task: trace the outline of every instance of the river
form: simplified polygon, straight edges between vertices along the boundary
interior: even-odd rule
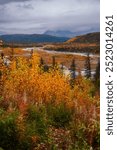
[[[59,54],[72,55],[83,56],[87,57],[87,53],[75,52],[64,52],[60,51],[46,50],[42,48],[44,47],[39,48],[39,47],[34,48],[36,47],[31,47],[33,48],[24,48],[23,50],[27,51],[36,50],[42,52],[44,52],[52,54]],[[94,54],[90,53],[90,57],[95,57],[99,58],[100,56],[98,54]]]

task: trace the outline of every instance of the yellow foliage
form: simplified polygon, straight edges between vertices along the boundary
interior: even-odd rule
[[[48,72],[43,72],[39,67],[39,57],[36,55],[35,55],[29,60],[31,61],[27,61],[26,58],[18,58],[17,61],[13,61],[10,67],[11,68],[8,75],[7,79],[5,82],[4,88],[4,92],[7,98],[12,101],[16,101],[20,98],[21,100],[24,99],[24,91],[26,94],[27,98],[29,102],[34,102],[38,103],[47,102],[54,102],[58,103],[61,101],[69,101],[70,86],[68,82],[67,78],[62,76],[59,71],[51,70]],[[31,63],[31,67],[30,65]]]
[[[69,79],[68,77],[64,76],[60,73],[59,69],[54,70],[50,69],[49,72],[44,72],[39,66],[39,57],[37,54],[33,54],[32,58],[28,59],[24,58],[17,58],[17,60],[12,62],[10,68],[9,73],[5,76],[7,76],[4,84],[4,99],[10,101],[15,105],[17,105],[22,101],[29,103],[40,105],[41,104],[46,104],[51,103],[57,105],[61,103],[62,102],[68,106],[73,108],[80,113],[85,112],[89,114],[90,113],[89,117],[90,116],[94,113],[91,113],[97,106],[98,99],[92,96],[93,90],[93,85],[90,80],[88,80],[80,76],[76,79],[76,83],[74,88],[71,88],[70,84]]]

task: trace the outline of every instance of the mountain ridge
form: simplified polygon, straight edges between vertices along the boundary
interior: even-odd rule
[[[46,34],[59,37],[67,37],[71,38],[77,36],[90,33],[96,32],[96,30],[95,29],[92,29],[85,31],[86,30],[82,31],[77,31],[63,30],[48,30],[43,33],[44,34]],[[98,32],[98,29],[97,30]]]
[[[17,43],[38,43],[53,42],[64,42],[68,40],[70,38],[64,37],[58,37],[45,34],[6,34],[4,35],[0,35],[0,39],[7,43],[12,43],[10,42]]]
[[[95,43],[99,44],[100,42],[100,32],[91,32],[93,33],[89,33],[81,35],[71,38],[67,41],[64,43]]]

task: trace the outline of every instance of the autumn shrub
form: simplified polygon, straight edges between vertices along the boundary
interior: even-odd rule
[[[47,134],[46,136],[47,126],[48,128],[46,117],[45,111],[40,108],[36,106],[30,106],[27,111],[27,114],[26,119],[28,131],[30,135],[39,135],[40,140],[44,140],[45,137],[46,139]]]
[[[99,127],[99,95],[94,91],[96,91],[94,83],[89,79],[84,78],[80,74],[74,81],[74,85],[71,89],[70,81],[70,77],[63,75],[57,66],[55,69],[50,68],[47,73],[40,67],[39,62],[39,56],[34,54],[31,59],[23,58],[19,58],[13,60],[8,68],[4,70],[4,81],[2,97],[0,99],[0,134],[0,146],[4,149],[9,149],[13,147],[16,150],[22,149],[23,150],[29,149],[30,150],[36,149],[41,150],[47,149],[50,150],[55,149],[72,150],[90,150],[88,149],[99,150],[99,138],[100,134]]]
[[[51,126],[52,125],[58,128],[58,127],[61,128],[59,127],[63,128],[69,125],[69,124],[72,119],[73,111],[62,103],[57,106],[55,106],[49,105],[47,109],[48,118],[49,118],[51,122]]]
[[[79,150],[83,148],[85,150],[85,149],[87,150],[91,149],[95,150],[99,150],[100,140],[100,135],[99,122],[95,122],[95,123],[91,125],[91,123],[88,127],[84,122],[80,122],[74,121],[71,124],[71,125],[70,129],[72,138],[74,144],[72,145],[73,147],[73,149],[77,149]]]
[[[18,63],[18,68],[16,68],[16,62],[14,61],[11,65],[11,69],[7,78],[5,82],[4,89],[5,96],[4,96],[6,100],[10,100],[14,105],[17,105],[18,104],[17,100],[21,100],[28,101],[28,103],[41,103],[54,102],[57,104],[62,101],[67,102],[69,102],[69,94],[70,88],[69,83],[66,77],[65,76],[64,78],[58,70],[51,70],[48,72],[43,72],[39,67],[37,62],[35,62],[37,58],[36,55],[34,61],[33,58],[29,61],[32,63],[32,67],[29,67],[28,62],[24,59],[19,58]]]
[[[10,114],[7,112],[3,112],[3,110],[0,110],[1,114],[0,112],[0,147],[1,147],[6,150],[6,149],[13,150],[17,149],[17,147],[18,145],[17,146],[18,140],[16,126],[15,121],[17,114],[16,112],[10,113]]]

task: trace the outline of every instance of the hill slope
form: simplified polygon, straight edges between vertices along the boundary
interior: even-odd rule
[[[64,42],[68,40],[70,38],[62,37],[58,37],[49,35],[41,34],[14,34],[12,35],[2,35],[1,34],[0,39],[7,43],[12,43],[10,42],[17,43],[36,43],[51,42]]]
[[[91,33],[79,36],[77,36],[68,40],[68,41],[65,42],[68,43],[95,43],[99,44],[100,42],[100,32],[94,32],[96,33]]]
[[[94,32],[96,33],[91,33],[79,36],[77,36],[73,38],[72,38],[65,42],[60,44],[59,42],[59,44],[47,45],[46,44],[45,49],[50,50],[69,52],[88,52],[95,53],[99,54],[100,52],[100,33],[98,32]]]

